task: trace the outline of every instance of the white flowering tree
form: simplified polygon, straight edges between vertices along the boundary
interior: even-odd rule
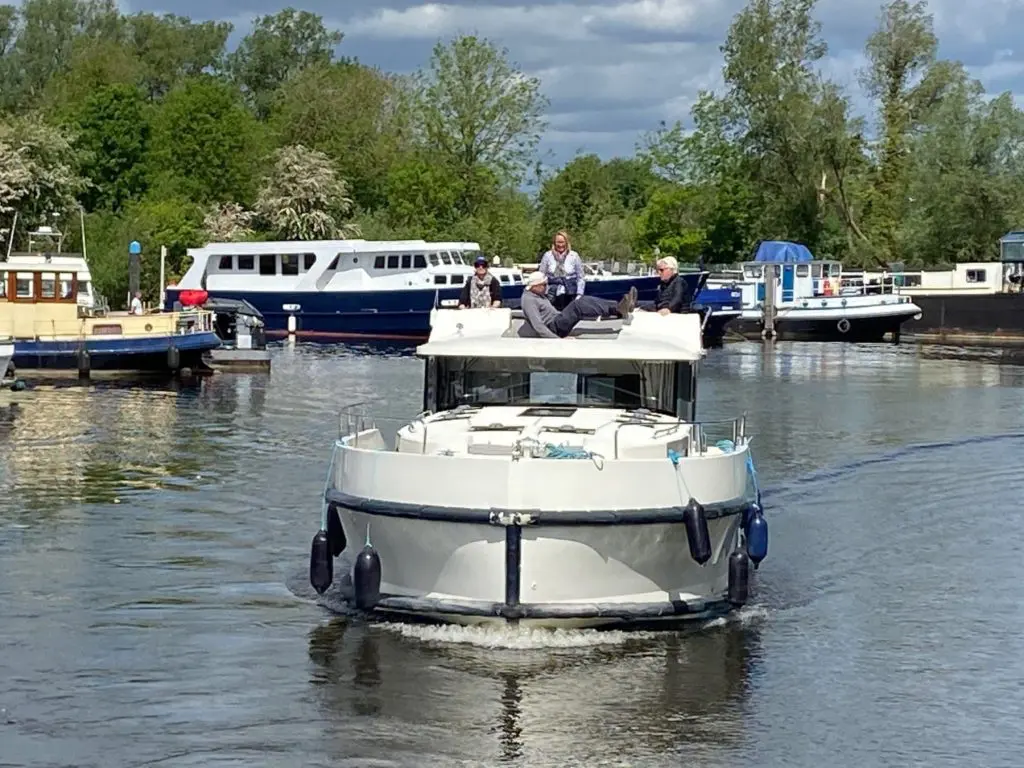
[[[274,163],[260,190],[255,210],[277,237],[287,240],[308,240],[344,238],[358,236],[359,228],[347,219],[351,216],[353,204],[347,183],[339,177],[327,155],[299,144],[280,148],[275,154]]]
[[[239,204],[232,202],[212,206],[206,213],[203,223],[203,230],[208,239],[213,242],[233,242],[249,240],[255,234],[251,226],[257,217],[254,212],[247,210]]]
[[[48,214],[67,211],[76,205],[76,196],[85,186],[85,182],[76,172],[77,158],[69,135],[60,129],[45,124],[37,114],[23,117],[0,119],[0,223],[5,229],[0,230],[4,236],[15,211],[26,221],[35,222],[43,220]]]

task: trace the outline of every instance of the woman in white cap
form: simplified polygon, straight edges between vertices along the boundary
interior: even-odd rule
[[[580,296],[560,311],[556,310],[547,295],[547,276],[538,269],[529,275],[525,282],[520,306],[527,322],[520,328],[520,335],[532,335],[547,338],[565,338],[581,320],[594,320],[604,317],[614,317],[627,318],[636,305],[637,290],[632,286],[629,292],[617,302],[590,296]]]

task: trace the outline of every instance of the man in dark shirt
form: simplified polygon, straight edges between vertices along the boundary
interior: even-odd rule
[[[656,300],[652,303],[647,304],[641,308],[648,311],[656,311],[661,314],[681,313],[689,309],[691,301],[686,281],[681,278],[678,273],[678,262],[674,257],[668,256],[659,259],[656,266],[660,279]]]

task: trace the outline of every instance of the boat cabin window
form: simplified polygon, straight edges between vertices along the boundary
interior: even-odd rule
[[[387,258],[387,269],[395,269],[399,268],[399,255],[389,255]]]
[[[809,264],[796,264],[796,277],[807,277],[809,274]]]
[[[260,254],[259,259],[259,275],[276,275],[277,271],[277,256],[274,254]]]
[[[316,255],[311,253],[303,254],[303,263],[304,271],[308,271],[312,269],[316,261]]]
[[[440,257],[443,264],[448,265],[452,264],[450,256],[447,252],[441,252]]]
[[[428,361],[425,408],[435,411],[446,410],[465,404],[492,405],[516,404],[531,405],[565,405],[627,408],[642,408],[692,419],[695,396],[692,368],[689,363],[612,360],[544,360],[511,358],[437,358]]]
[[[411,254],[403,254],[401,257],[401,269],[410,269],[412,265],[412,258]]]
[[[447,284],[447,276],[442,274],[443,275],[434,275],[434,283],[440,285]]]
[[[438,254],[431,253],[433,254],[429,254],[429,262],[431,266],[439,266],[440,262]]]
[[[255,267],[255,258],[253,254],[237,255],[237,271],[253,271]]]
[[[426,268],[427,264],[426,257],[422,254],[414,254],[413,258],[414,260],[413,264],[414,268],[419,269]]]
[[[280,258],[281,260],[281,274],[287,276],[296,276],[299,272],[299,254],[282,254]]]
[[[33,302],[77,302],[78,292],[82,291],[83,295],[88,296],[88,282],[78,283],[76,275],[71,272],[55,272],[51,271],[39,272],[10,272],[0,271],[0,298],[14,301]]]
[[[509,277],[508,275],[501,275],[498,280],[502,283],[507,284],[510,282]]]
[[[233,269],[233,265],[234,257],[230,255],[220,256],[218,267],[219,271],[229,271]]]
[[[15,278],[15,297],[19,299],[30,299],[34,297],[33,273],[29,272],[17,272]]]
[[[451,284],[460,285],[464,283],[465,277],[464,275],[460,275],[456,274],[457,275],[451,275],[450,280]]]
[[[966,271],[966,281],[969,283],[977,283],[986,281],[986,269],[970,269]]]
[[[760,265],[744,265],[743,270],[745,277],[752,279],[759,279],[762,275],[762,269]]]
[[[328,266],[327,271],[336,271],[338,267],[340,259],[341,254],[337,254]]]

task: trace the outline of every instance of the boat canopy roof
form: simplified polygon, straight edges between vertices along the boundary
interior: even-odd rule
[[[540,338],[519,336],[517,331],[524,321],[514,316],[512,310],[504,308],[462,309],[434,309],[431,316],[431,333],[427,342],[417,348],[417,355],[424,357],[519,358],[572,360],[695,361],[703,357],[701,318],[697,313],[661,315],[653,312],[635,312],[629,325],[619,320],[580,323],[575,334],[567,338]]]
[[[759,243],[754,259],[755,262],[766,263],[808,263],[815,260],[811,252],[805,245],[787,241],[766,241]]]

